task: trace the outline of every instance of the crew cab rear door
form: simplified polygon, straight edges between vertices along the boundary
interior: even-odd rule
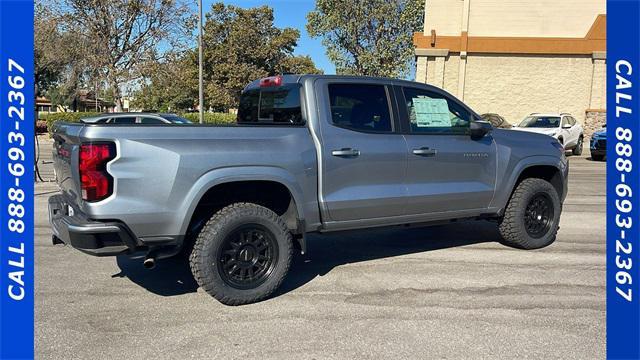
[[[470,137],[470,122],[474,120],[468,108],[450,95],[438,89],[430,88],[396,86],[395,91],[399,109],[399,115],[408,146],[408,162],[406,183],[408,193],[407,214],[412,215],[440,213],[476,210],[480,212],[489,206],[495,190],[496,170],[496,152],[495,143],[490,134],[475,140]]]
[[[399,134],[391,100],[391,84],[363,79],[317,79],[313,85],[319,101],[318,105],[319,131],[321,154],[321,174],[319,182],[323,212],[328,214],[331,221],[347,221],[371,219],[403,215],[406,202],[406,188],[404,184],[407,160],[407,147],[403,136]]]

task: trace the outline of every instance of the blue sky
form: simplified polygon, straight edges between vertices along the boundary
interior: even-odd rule
[[[315,39],[310,38],[306,30],[306,14],[314,9],[315,4],[315,0],[273,0],[269,1],[257,0],[225,0],[224,3],[247,8],[252,7],[267,5],[274,9],[274,18],[275,26],[281,28],[286,27],[297,28],[300,32],[300,37],[295,53],[299,55],[310,55],[316,66],[324,71],[325,74],[335,74],[335,67],[329,60],[326,55],[326,51],[319,38]],[[203,0],[203,9],[205,13],[209,11],[212,4],[220,1],[210,0]]]

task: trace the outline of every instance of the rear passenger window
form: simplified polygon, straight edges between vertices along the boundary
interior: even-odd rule
[[[329,84],[328,89],[330,102],[332,121],[334,125],[358,131],[373,132],[391,132],[392,129],[389,103],[385,86],[381,85],[361,84]]]
[[[409,117],[411,133],[430,133],[453,134],[464,134],[468,133],[470,122],[470,113],[455,101],[440,94],[421,89],[413,88],[403,88],[407,111]]]
[[[134,117],[115,117],[117,118],[113,118],[112,123],[119,124],[135,124],[136,122],[136,118]]]
[[[154,118],[143,117],[142,119],[141,117],[141,124],[164,124],[165,122],[161,120]]]

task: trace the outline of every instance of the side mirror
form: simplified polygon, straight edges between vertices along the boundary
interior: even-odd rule
[[[564,129],[570,129],[572,126],[570,124],[566,124],[561,127]]]
[[[472,139],[476,140],[481,138],[488,134],[493,128],[491,124],[489,122],[485,121],[472,121],[470,124],[470,135]]]

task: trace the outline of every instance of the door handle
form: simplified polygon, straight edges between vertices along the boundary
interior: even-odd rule
[[[339,150],[334,150],[330,153],[334,156],[343,157],[356,157],[360,155],[360,151],[356,149],[348,148],[343,148]]]
[[[412,152],[415,155],[429,157],[435,156],[437,154],[437,150],[428,148],[429,147],[424,147],[417,149],[413,149]]]

